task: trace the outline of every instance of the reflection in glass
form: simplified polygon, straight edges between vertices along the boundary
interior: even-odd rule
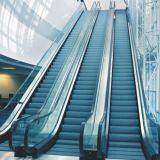
[[[56,0],[1,0],[0,3],[0,54],[16,59],[33,64],[36,64],[53,42],[57,35],[58,35],[76,10],[80,3],[74,0],[60,0],[62,1]]]

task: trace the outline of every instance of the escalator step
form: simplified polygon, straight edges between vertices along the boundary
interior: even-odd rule
[[[68,132],[66,131],[76,132],[80,132],[80,126],[78,125],[69,125],[65,124],[67,125],[62,125],[61,130],[62,128],[62,132]]]
[[[86,106],[88,107],[81,105],[69,105],[68,107],[68,111],[76,111],[85,112],[89,112],[91,110],[91,106]]]
[[[121,133],[117,134],[110,133],[110,139],[109,137],[110,141],[123,142],[139,142],[140,140],[140,135],[138,134],[119,134]]]
[[[126,126],[112,126],[111,124],[110,129],[110,133],[123,134],[139,134],[139,130],[140,132],[139,127],[130,126],[124,127]]]
[[[56,144],[63,144],[70,145],[68,144],[73,145],[77,145],[78,146],[79,145],[79,141],[77,140],[67,140],[61,139],[59,138],[56,142]]]
[[[75,140],[79,139],[80,133],[70,132],[72,131],[68,132],[61,132],[59,135],[60,140],[61,139],[70,140]]]
[[[141,144],[136,142],[124,142],[114,141],[110,141],[109,144],[109,148],[113,147],[116,148],[116,147],[123,148],[141,148]]]
[[[137,105],[137,101],[135,100],[126,100],[124,101],[120,100],[122,101],[118,100],[113,100],[111,103],[111,105],[116,106],[136,106]]]
[[[86,120],[84,119],[86,118],[75,118],[77,119],[73,118],[64,118],[64,123],[66,124],[75,125],[79,125]]]
[[[107,151],[107,159],[120,159],[139,160],[143,160],[145,159],[141,144],[140,128],[139,121],[138,109],[137,104],[138,106],[137,100],[135,82],[134,73],[132,61],[132,56],[131,52],[129,36],[126,15],[125,10],[117,11],[116,10],[115,33],[114,49],[113,68],[112,84],[111,97],[110,122],[109,131],[109,139]]]
[[[89,116],[91,114],[88,112],[86,112],[86,109],[84,112],[80,111],[67,111],[66,114],[67,117],[76,118],[76,117],[79,118],[84,118]],[[89,110],[90,110],[90,109],[89,108]]]
[[[73,100],[79,100],[77,99],[82,100],[91,100],[93,97],[93,95],[79,95],[73,94],[72,97]]]
[[[82,90],[76,89],[73,91],[73,94],[81,95],[79,94],[84,95],[91,95],[93,92],[93,90]]]
[[[70,105],[81,105],[84,106],[82,105],[87,106],[91,106],[93,102],[92,100],[71,100],[70,103]]]
[[[124,119],[138,119],[138,114],[135,112],[136,113],[132,112],[124,112],[126,113],[122,112],[115,112],[111,113],[111,118],[114,119],[114,118],[117,119],[119,118]]]
[[[129,106],[131,107],[123,106],[112,106],[111,108],[111,112],[125,112],[123,113],[130,112],[136,112],[139,110],[134,106]]]
[[[120,101],[119,100],[123,101],[122,100],[124,101],[129,100],[136,100],[136,96],[134,95],[126,95],[128,96],[124,95],[120,95],[122,96],[116,95],[112,95],[112,101],[116,100]]]
[[[113,119],[111,118],[110,124],[116,126],[114,125],[119,126],[139,126],[139,122],[138,119],[126,119],[128,120],[124,119],[120,119],[120,117],[116,119],[115,118]]]

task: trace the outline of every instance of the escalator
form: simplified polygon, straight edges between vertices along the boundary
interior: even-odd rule
[[[160,140],[160,127],[156,120],[150,114],[148,110],[148,106],[143,86],[141,74],[140,61],[135,43],[130,16],[128,10],[115,10],[115,8],[111,8],[110,12],[114,11],[109,18],[109,30],[107,30],[108,34],[106,54],[104,54],[106,58],[107,64],[104,63],[102,70],[102,80],[99,84],[103,84],[103,87],[98,87],[99,93],[104,93],[96,96],[97,103],[95,103],[95,108],[87,121],[82,127],[81,135],[80,135],[82,143],[80,149],[80,157],[83,159],[109,159],[142,160],[146,159],[151,160],[159,160],[160,158],[159,144]],[[103,70],[103,68],[107,68],[107,70]]]
[[[126,13],[126,10],[116,10],[115,31],[114,49],[113,58],[113,67],[111,95],[110,117],[109,128],[109,133],[107,153],[107,158],[116,159],[124,159],[141,160],[145,159],[144,152],[142,146],[142,141],[140,123],[139,116],[138,103],[136,93],[136,89],[133,66],[132,55],[130,44]]]
[[[50,89],[54,83],[55,80],[60,70],[64,63],[67,56],[69,55],[72,48],[76,40],[77,39],[82,26],[83,21],[84,21],[87,16],[86,12],[85,14],[84,12],[77,24],[68,37],[66,41],[60,50],[58,54],[53,63],[46,74],[42,82],[35,93],[33,97],[32,95],[32,99],[31,101],[28,105],[25,110],[25,114],[34,115],[37,113],[37,112],[42,106],[48,94]]]
[[[17,145],[14,139],[19,136],[18,132],[21,127],[21,121],[17,123],[20,128],[16,127],[12,135],[13,135],[12,143],[14,146],[15,156],[31,156],[35,158],[44,153],[51,155],[62,155],[79,156],[80,152],[80,132],[81,124],[86,121],[91,113],[96,96],[95,95],[97,88],[98,81],[104,46],[105,35],[107,18],[108,13],[105,11],[100,11],[98,9],[91,11],[86,12],[90,14],[90,18],[84,23],[84,28],[82,31],[83,35],[77,46],[75,50],[76,55],[73,62],[67,61],[67,65],[72,64],[72,66],[63,87],[61,94],[57,98],[57,103],[51,107],[55,108],[50,112],[46,114],[44,107],[45,114],[41,114],[31,121],[30,120],[24,129],[23,127],[23,135],[21,138],[22,143]],[[55,88],[59,90],[58,86]]]
[[[88,13],[87,12],[83,12],[81,16],[77,22],[77,23],[70,33],[65,42],[62,46],[57,55],[51,64],[37,88],[34,92],[31,98],[28,102],[23,111],[23,117],[28,116],[33,116],[40,110],[43,105],[50,90],[54,84],[54,82],[65,61],[66,58],[70,55],[72,48],[78,37],[82,27],[83,23],[87,17]],[[5,151],[9,150],[8,143],[9,142],[5,142],[1,144],[0,145],[0,149],[1,151]],[[22,138],[21,133],[20,132],[17,136],[17,144]],[[2,118],[1,120],[3,120]]]
[[[27,127],[22,125],[22,130],[16,129],[13,135],[12,134],[15,147],[15,155],[22,150],[24,154],[19,156],[28,156],[38,157],[39,154],[45,153],[49,155],[76,156],[80,156],[85,159],[103,159],[104,157],[110,159],[118,159],[141,160],[150,159],[151,155],[156,155],[153,150],[147,148],[153,148],[148,144],[152,144],[152,138],[156,140],[152,145],[158,150],[157,129],[154,122],[150,121],[144,116],[145,112],[142,106],[147,104],[141,103],[146,99],[140,94],[139,80],[137,74],[136,62],[133,51],[132,36],[130,32],[128,16],[126,10],[115,10],[115,22],[114,19],[114,11],[109,18],[113,21],[109,21],[108,11],[103,11],[95,10],[95,18],[89,30],[84,30],[93,32],[87,37],[80,33],[90,11],[84,12],[71,32],[59,51],[56,57],[50,66],[41,82],[35,91],[31,99],[26,106],[23,112],[23,116],[36,115],[32,121],[28,121]],[[73,55],[78,55],[82,54],[82,61],[79,62],[77,57],[71,62],[78,68],[74,73],[74,66],[69,70],[73,73],[68,74],[64,85],[57,101],[60,102],[64,92],[68,95],[65,102],[62,106],[58,122],[51,121],[56,117],[55,111],[59,106],[56,104],[54,109],[46,114],[37,114],[43,105],[50,90],[55,82],[67,56],[68,56],[72,49],[75,51]],[[0,150],[9,150],[7,141],[0,146]],[[68,91],[66,86],[70,86],[69,80],[73,84],[73,88]],[[73,48],[74,44],[79,37],[81,37],[79,43]],[[154,131],[154,137],[151,137],[150,133],[146,133],[148,129],[150,132]],[[83,128],[83,122],[92,122],[87,125]],[[106,31],[110,31],[110,36],[106,37]],[[74,80],[68,79],[73,76],[76,75]],[[104,94],[96,94],[101,92],[104,88]],[[107,21],[112,22],[112,25],[107,24]],[[80,45],[83,51],[78,51]],[[85,140],[90,143],[84,145]],[[92,116],[94,121],[89,121]],[[52,124],[47,124],[48,122],[54,122]],[[109,26],[110,30],[105,29]],[[87,42],[85,47],[82,45]],[[53,124],[57,127],[52,128]],[[106,85],[102,87],[101,83]],[[114,43],[112,41],[114,35]],[[103,75],[100,71],[104,71]],[[151,124],[151,128],[147,127]],[[106,77],[104,79],[104,72]],[[106,71],[104,68],[107,66]],[[107,74],[107,68],[109,71]],[[48,130],[46,130],[48,125]]]
[[[96,87],[99,74],[99,70],[101,62],[104,44],[104,42],[105,34],[104,36],[106,26],[107,12],[105,11],[100,11],[94,29],[92,33],[91,38],[82,63],[73,91],[69,102],[66,111],[61,127],[58,137],[53,146],[47,153],[47,154],[54,155],[62,155],[79,156],[79,145],[80,133],[81,123],[86,121],[86,120],[90,114],[93,104],[95,100],[95,93],[97,89]]]

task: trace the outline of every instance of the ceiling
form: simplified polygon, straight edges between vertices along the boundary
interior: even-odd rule
[[[0,0],[0,54],[7,56],[11,58],[15,59],[32,64],[36,64],[47,50],[53,42],[56,37],[61,31],[68,21],[79,5],[81,3],[74,0],[16,0]]]
[[[0,55],[0,73],[6,73],[4,74],[9,73],[15,75],[28,75],[30,73],[34,66],[20,61],[9,58],[2,55]]]

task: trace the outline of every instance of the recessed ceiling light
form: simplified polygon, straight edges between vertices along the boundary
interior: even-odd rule
[[[16,68],[12,67],[2,67],[2,69],[7,70],[16,70]]]

